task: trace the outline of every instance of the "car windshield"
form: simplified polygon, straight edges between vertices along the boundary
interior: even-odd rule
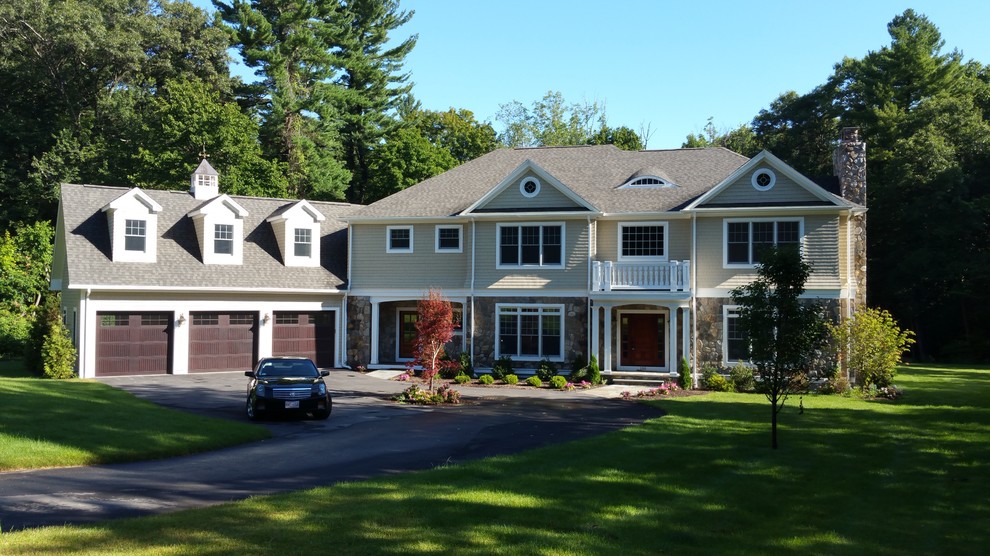
[[[269,360],[262,363],[257,372],[258,377],[301,377],[314,378],[320,376],[319,372],[313,363],[307,360]]]

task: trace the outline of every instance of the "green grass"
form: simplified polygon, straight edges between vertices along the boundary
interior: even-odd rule
[[[906,396],[897,402],[866,401],[852,397],[804,396],[805,413],[798,414],[796,397],[782,415],[779,451],[769,450],[769,405],[760,395],[716,394],[658,401],[671,414],[646,424],[600,437],[525,453],[396,477],[254,499],[206,509],[83,527],[58,527],[0,535],[2,554],[396,554],[419,553],[488,554],[983,554],[990,537],[990,370],[910,367],[897,376]]]
[[[26,378],[32,376],[25,367],[23,359],[12,359],[10,360],[0,360],[0,378]]]
[[[98,382],[83,380],[60,381],[31,378],[0,378],[0,471],[19,469],[87,465],[161,458],[205,451],[269,437],[267,429],[237,422],[197,416],[164,408]]]

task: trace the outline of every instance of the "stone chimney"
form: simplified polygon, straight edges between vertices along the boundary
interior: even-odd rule
[[[855,127],[842,128],[840,141],[833,154],[833,168],[840,185],[840,193],[843,198],[863,206],[867,206],[866,153],[866,144],[861,140],[859,128]],[[862,210],[852,212],[848,218],[848,224],[852,237],[852,270],[852,282],[850,286],[852,290],[853,305],[851,309],[866,307],[867,263],[867,236],[866,213]]]
[[[864,206],[867,206],[866,155],[866,144],[860,139],[860,131],[858,127],[842,128],[840,142],[833,154],[833,167],[835,176],[839,179],[841,197]]]
[[[203,158],[200,164],[194,172],[191,177],[190,193],[198,200],[207,200],[219,196],[219,187],[218,183],[219,175],[217,171]]]

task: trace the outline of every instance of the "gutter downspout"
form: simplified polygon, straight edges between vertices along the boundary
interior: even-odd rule
[[[594,312],[593,302],[591,298],[592,270],[592,260],[593,256],[592,249],[595,249],[595,255],[597,251],[597,237],[593,236],[592,231],[593,224],[589,215],[587,218],[589,246],[587,252],[587,289],[588,293],[587,302],[587,313],[588,317],[587,324],[586,360],[590,360],[593,342],[597,342],[597,338],[592,338],[592,319],[597,318],[597,316]]]
[[[343,339],[342,343],[343,347],[342,352],[343,358],[341,361],[343,368],[350,369],[347,359],[349,334],[347,333],[348,327],[348,312],[347,310],[349,298],[349,291],[352,285],[352,266],[353,261],[352,254],[352,244],[353,232],[352,225],[349,221],[347,229],[348,236],[347,239],[347,288],[344,293],[342,304],[342,327]]]
[[[82,296],[81,303],[81,316],[79,324],[79,342],[78,365],[79,363],[78,376],[81,378],[93,378],[90,376],[90,370],[87,365],[89,334],[88,325],[89,321],[88,304],[91,293],[91,288],[87,288]],[[95,377],[95,369],[92,369],[94,375]],[[84,376],[83,370],[86,371]]]

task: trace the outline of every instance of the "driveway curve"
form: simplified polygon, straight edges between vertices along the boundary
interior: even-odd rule
[[[386,399],[408,385],[347,371],[333,371],[329,381],[334,397],[333,415],[326,421],[285,419],[263,422],[274,432],[271,439],[211,452],[163,460],[123,464],[0,473],[0,527],[5,531],[48,525],[87,523],[118,518],[154,514],[210,505],[258,495],[364,479],[504,454],[614,431],[663,414],[651,406],[601,397],[607,390],[563,392],[530,389],[488,388],[462,388],[465,405],[440,407],[404,406]],[[162,405],[221,418],[243,419],[245,378],[228,372],[207,375],[119,378],[104,381]]]

